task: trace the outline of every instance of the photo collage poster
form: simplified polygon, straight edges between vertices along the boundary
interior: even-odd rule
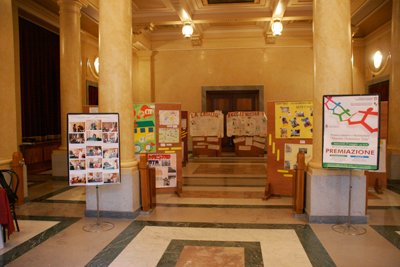
[[[236,136],[267,136],[267,118],[264,112],[229,112],[227,115],[227,137]]]
[[[119,114],[108,114],[95,113],[91,114],[68,114],[68,155],[69,186],[90,185],[115,184],[121,183],[120,171],[119,118]]]
[[[134,114],[135,140],[135,153],[156,153],[156,140],[155,107],[155,103],[148,103],[146,104],[134,104]]]
[[[380,95],[338,95],[324,96],[323,101],[323,142],[322,165],[324,168],[347,169],[372,170],[377,170],[379,165],[379,146],[380,108]]]
[[[156,188],[160,188],[175,187],[177,186],[177,165],[176,154],[148,154],[149,167],[154,167],[156,174]]]
[[[313,138],[313,101],[304,101],[302,102],[275,102],[275,138],[293,138],[302,139]]]
[[[296,168],[294,167],[297,163],[297,154],[300,153],[305,153],[305,164],[306,164],[312,159],[313,155],[313,145],[311,144],[285,144],[284,163],[284,169],[288,170],[292,170]]]
[[[199,112],[195,113],[190,113],[190,132],[191,136],[216,136],[220,138],[224,138],[224,114],[221,112]]]

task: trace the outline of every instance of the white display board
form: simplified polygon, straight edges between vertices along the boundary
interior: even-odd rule
[[[378,169],[379,163],[379,139],[380,117],[380,95],[326,95],[323,99],[323,143],[322,164],[324,168],[347,169],[374,170]]]
[[[120,170],[119,121],[119,115],[114,113],[110,114],[92,113],[94,114],[68,114],[67,126],[68,128],[68,162],[69,186],[90,185],[115,184],[121,183]]]
[[[224,138],[224,116],[222,112],[199,112],[195,113],[190,113],[190,132],[191,136],[216,136],[220,138]]]
[[[253,111],[251,112],[229,112],[227,115],[227,137],[236,136],[252,136],[256,135],[261,136],[267,136],[267,118],[264,112]]]

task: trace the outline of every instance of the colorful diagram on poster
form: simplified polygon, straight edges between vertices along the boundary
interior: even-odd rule
[[[323,168],[374,170],[378,169],[379,155],[379,137],[380,105],[380,99],[379,95],[345,95],[341,96],[324,96],[323,112],[324,114],[323,137]]]
[[[275,138],[299,138],[304,139],[309,138],[313,138],[313,101],[305,101],[301,102],[275,102]]]
[[[179,110],[160,110],[159,113],[159,121],[160,125],[165,125],[169,127],[177,127],[179,124],[180,117],[179,112],[180,114]]]
[[[267,136],[267,118],[264,112],[229,112],[227,115],[227,137],[236,136],[252,136],[256,135],[261,136]]]
[[[155,167],[156,177],[156,188],[160,188],[177,187],[177,167],[176,154],[148,154],[148,160],[150,167]]]
[[[120,167],[119,127],[119,119],[118,114],[106,114],[95,113],[91,114],[68,114],[68,148],[69,156],[68,160],[69,168],[69,186],[86,185],[115,184],[120,183]]]
[[[155,104],[134,104],[134,115],[135,137],[135,153],[156,153],[156,136],[155,113]]]

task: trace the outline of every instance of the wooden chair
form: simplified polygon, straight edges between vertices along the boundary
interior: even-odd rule
[[[0,170],[0,186],[6,190],[8,198],[10,204],[10,208],[13,214],[13,216],[16,226],[18,232],[20,231],[16,216],[15,209],[15,204],[18,200],[18,197],[16,193],[18,188],[19,182],[19,176],[12,170]],[[11,178],[9,182],[7,182],[3,174],[3,173],[7,173]],[[15,186],[14,187],[13,180],[13,175],[15,175],[17,181]],[[6,241],[5,228],[3,228],[3,232],[4,242]]]

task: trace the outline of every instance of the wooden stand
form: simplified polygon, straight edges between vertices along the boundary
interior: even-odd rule
[[[153,168],[148,168],[147,165],[147,155],[145,154],[140,154],[140,160],[139,164],[141,184],[141,192],[142,210],[145,211],[150,211],[150,210],[155,208],[156,206],[156,200],[155,177],[155,169]]]
[[[297,170],[296,168],[295,174],[293,178],[293,185],[292,202],[292,206],[293,212],[294,210],[296,214],[303,214],[304,212],[304,194],[305,166],[306,168],[305,161],[305,154],[303,153],[298,153],[297,156]]]
[[[255,138],[252,136],[235,136],[235,138],[234,140],[244,139],[243,141],[237,142],[234,141],[235,145],[235,155],[239,157],[242,156],[252,157],[250,156],[258,157],[263,157],[264,155],[265,148],[261,148],[253,145],[247,146],[246,145],[245,139],[248,138]],[[251,149],[247,150],[240,149],[241,145],[242,146],[248,147]],[[262,138],[264,139],[266,138],[260,137],[258,138]],[[265,144],[265,140],[264,140],[264,144]]]
[[[217,137],[193,137],[193,150],[193,155],[194,157],[203,156],[212,156],[216,157],[221,156],[222,150],[222,139]],[[218,150],[209,148],[209,145],[215,145],[220,146]],[[195,141],[194,139],[203,139],[201,140]]]

